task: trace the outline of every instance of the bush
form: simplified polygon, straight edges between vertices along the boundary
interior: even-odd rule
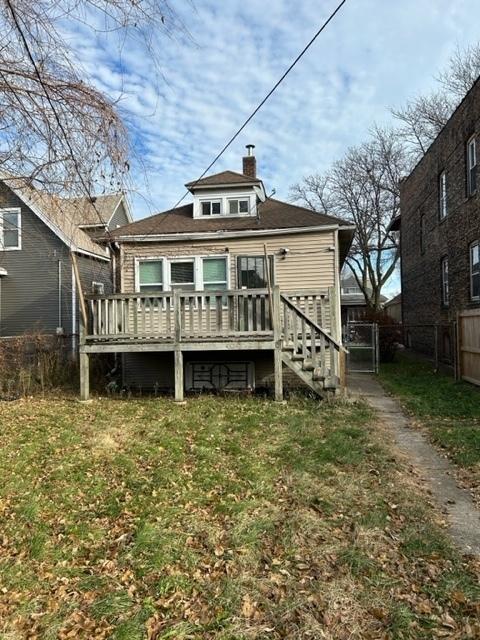
[[[383,310],[378,311],[372,310],[366,310],[363,319],[367,322],[375,323],[378,325],[379,345],[379,350],[380,362],[384,363],[393,361],[396,353],[399,347],[403,342],[403,332],[402,325],[392,318]]]
[[[22,397],[62,386],[77,381],[77,365],[71,356],[69,339],[64,336],[55,336],[38,333],[9,338],[0,338],[0,399],[6,400]]]

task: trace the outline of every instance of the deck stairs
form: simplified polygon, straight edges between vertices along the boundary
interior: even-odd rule
[[[305,384],[315,393],[322,396],[329,392],[334,392],[340,388],[340,357],[346,350],[328,331],[320,326],[286,296],[281,295],[281,320],[282,362]]]

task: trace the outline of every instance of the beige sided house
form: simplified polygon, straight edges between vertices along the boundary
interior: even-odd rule
[[[176,400],[183,400],[184,390],[263,388],[275,385],[276,399],[283,397],[283,371],[320,394],[340,387],[342,354],[339,275],[355,229],[344,221],[268,197],[262,181],[256,176],[256,161],[249,146],[249,155],[243,158],[243,173],[226,171],[186,184],[194,199],[191,203],[121,227],[114,232],[117,249],[116,295],[87,296],[87,327],[81,344],[82,396],[88,398],[88,357],[90,353],[123,353],[124,384],[135,387],[175,390]]]

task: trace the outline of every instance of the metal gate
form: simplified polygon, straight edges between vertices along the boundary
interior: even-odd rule
[[[349,321],[344,328],[344,343],[348,350],[347,361],[347,368],[349,372],[364,373],[378,373],[379,356],[378,339],[378,325],[375,323],[370,323],[353,321]]]

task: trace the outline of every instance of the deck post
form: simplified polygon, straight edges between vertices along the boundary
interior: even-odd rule
[[[83,351],[85,344],[85,338],[86,328],[82,314],[80,314],[79,323],[80,344],[79,347],[79,364],[80,386],[80,400],[85,402],[89,400],[89,362],[90,358],[88,354]]]
[[[181,349],[182,327],[181,300],[180,298],[180,290],[174,290],[173,299],[174,323],[174,333],[175,337],[174,354],[174,366],[175,388],[175,402],[184,402],[184,382],[183,359],[183,354]]]
[[[281,306],[280,289],[278,285],[273,286],[273,296],[272,300],[273,306],[273,321],[274,343],[274,368],[275,390],[275,401],[279,402],[283,402],[283,380],[282,345],[281,322]]]

